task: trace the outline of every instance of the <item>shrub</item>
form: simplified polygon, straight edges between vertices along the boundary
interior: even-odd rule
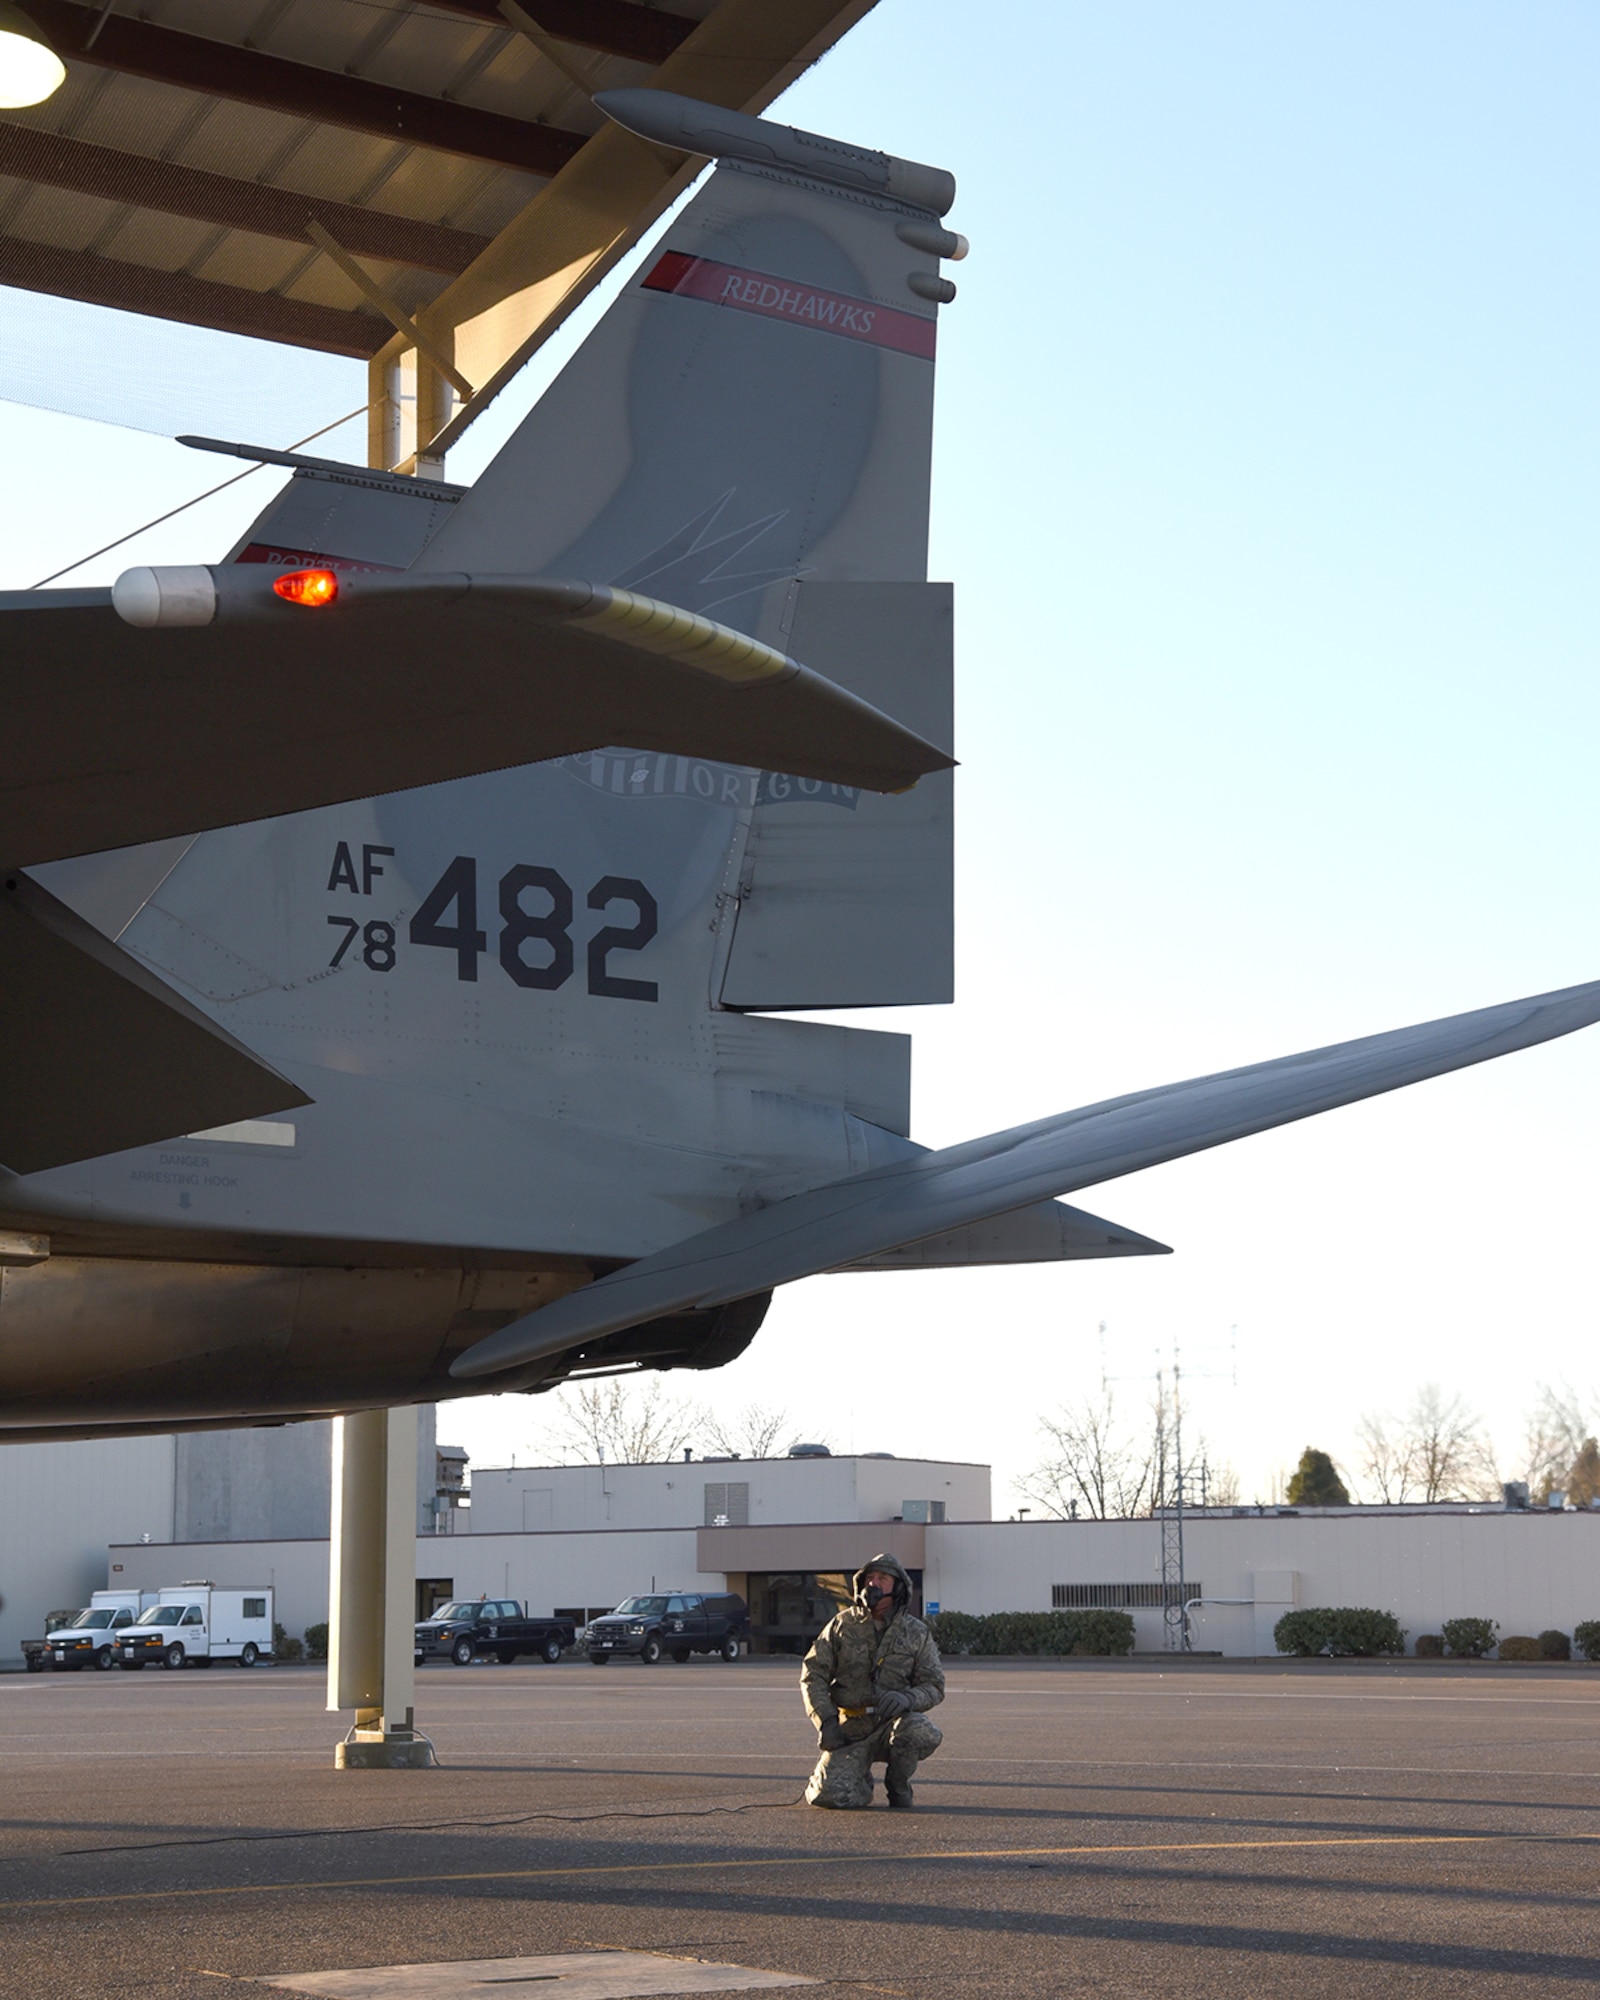
[[[1435,1659],[1444,1657],[1445,1645],[1442,1634],[1432,1633],[1425,1633],[1418,1636],[1415,1646],[1416,1657]]]
[[[1548,1660],[1565,1661],[1572,1657],[1572,1644],[1567,1634],[1554,1628],[1539,1632],[1537,1641],[1541,1658]]]
[[[1572,1640],[1584,1658],[1589,1661],[1600,1661],[1600,1619],[1576,1624]]]
[[[1110,1656],[1125,1656],[1132,1653],[1134,1640],[1134,1620],[1127,1612],[1099,1609],[1070,1614],[1077,1628],[1071,1651],[1077,1655]]]
[[[305,1633],[305,1653],[308,1660],[315,1662],[325,1662],[328,1656],[329,1627],[325,1621],[308,1626]]]
[[[965,1655],[973,1652],[981,1634],[984,1621],[978,1617],[956,1611],[940,1611],[928,1621],[936,1643],[942,1653],[952,1655]]]
[[[1443,1625],[1443,1639],[1451,1657],[1484,1657],[1494,1648],[1498,1631],[1498,1622],[1489,1619],[1468,1617],[1445,1621]]]
[[[1502,1661],[1526,1662],[1539,1660],[1545,1657],[1537,1639],[1523,1635],[1509,1635],[1499,1641],[1498,1654]]]
[[[1405,1634],[1392,1613],[1364,1608],[1313,1607],[1289,1612],[1279,1619],[1274,1629],[1274,1641],[1278,1651],[1310,1658],[1326,1653],[1338,1656],[1370,1657],[1405,1653]]]
[[[1049,1612],[1009,1612],[980,1616],[943,1610],[930,1621],[936,1642],[944,1652],[982,1656],[1008,1656],[1127,1655],[1133,1648],[1134,1622],[1129,1613],[1109,1610]]]
[[[273,1629],[273,1656],[279,1663],[297,1663],[304,1658],[304,1646],[299,1638],[290,1638],[281,1622],[275,1622]]]

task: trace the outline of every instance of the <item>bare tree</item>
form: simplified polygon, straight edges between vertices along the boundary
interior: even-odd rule
[[[574,1384],[559,1393],[561,1416],[551,1433],[552,1444],[565,1463],[589,1463],[602,1459],[614,1463],[641,1463],[677,1457],[697,1440],[702,1421],[701,1412],[664,1395],[659,1377],[650,1376],[640,1381],[617,1377]]]
[[[1416,1458],[1417,1476],[1423,1501],[1497,1497],[1498,1483],[1492,1451],[1485,1437],[1481,1418],[1466,1406],[1458,1393],[1446,1397],[1438,1384],[1428,1383],[1419,1390],[1408,1414],[1408,1428]]]
[[[1402,1504],[1416,1497],[1416,1470],[1411,1442],[1406,1436],[1392,1434],[1389,1420],[1378,1414],[1368,1412],[1358,1422],[1357,1437],[1361,1453],[1361,1470],[1376,1490],[1378,1499],[1385,1504]]]
[[[1040,1421],[1047,1444],[1045,1459],[1016,1483],[1030,1500],[1055,1517],[1127,1518],[1151,1506],[1161,1453],[1156,1427],[1142,1438],[1118,1426],[1112,1396],[1107,1390],[1099,1400],[1068,1408]]]
[[[750,1403],[737,1412],[725,1414],[709,1408],[702,1413],[701,1432],[705,1446],[722,1455],[756,1458],[772,1457],[786,1433],[792,1440],[796,1433],[794,1422],[786,1409]]]
[[[1447,1396],[1437,1383],[1424,1383],[1401,1418],[1368,1412],[1357,1425],[1364,1471],[1385,1503],[1428,1502],[1494,1497],[1499,1489],[1494,1459],[1480,1417],[1468,1407],[1458,1393]]]

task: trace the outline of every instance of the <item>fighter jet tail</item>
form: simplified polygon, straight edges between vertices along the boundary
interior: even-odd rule
[[[453,1375],[475,1379],[549,1355],[572,1353],[590,1341],[671,1311],[709,1306],[884,1252],[1055,1195],[1064,1194],[1570,1033],[1600,1020],[1600,981],[1581,986],[1127,1096],[944,1149],[780,1201],[620,1270],[479,1342],[453,1363]]]

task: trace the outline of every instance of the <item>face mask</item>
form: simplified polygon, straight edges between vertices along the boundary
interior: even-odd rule
[[[892,1591],[887,1591],[876,1585],[868,1585],[864,1593],[865,1602],[869,1611],[875,1609],[879,1603],[893,1596]]]

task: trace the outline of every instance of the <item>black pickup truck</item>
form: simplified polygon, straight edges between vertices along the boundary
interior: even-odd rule
[[[533,1656],[552,1664],[575,1642],[575,1624],[569,1619],[528,1616],[523,1605],[513,1600],[455,1600],[437,1609],[429,1619],[415,1625],[415,1659],[418,1664],[429,1658],[446,1658],[463,1667],[481,1656],[509,1663],[521,1656]]]
[[[592,1664],[599,1665],[618,1655],[637,1657],[646,1664],[655,1664],[665,1655],[681,1664],[695,1653],[716,1653],[729,1662],[739,1659],[741,1642],[749,1637],[748,1607],[739,1595],[670,1592],[626,1598],[613,1613],[589,1623],[580,1638]]]

